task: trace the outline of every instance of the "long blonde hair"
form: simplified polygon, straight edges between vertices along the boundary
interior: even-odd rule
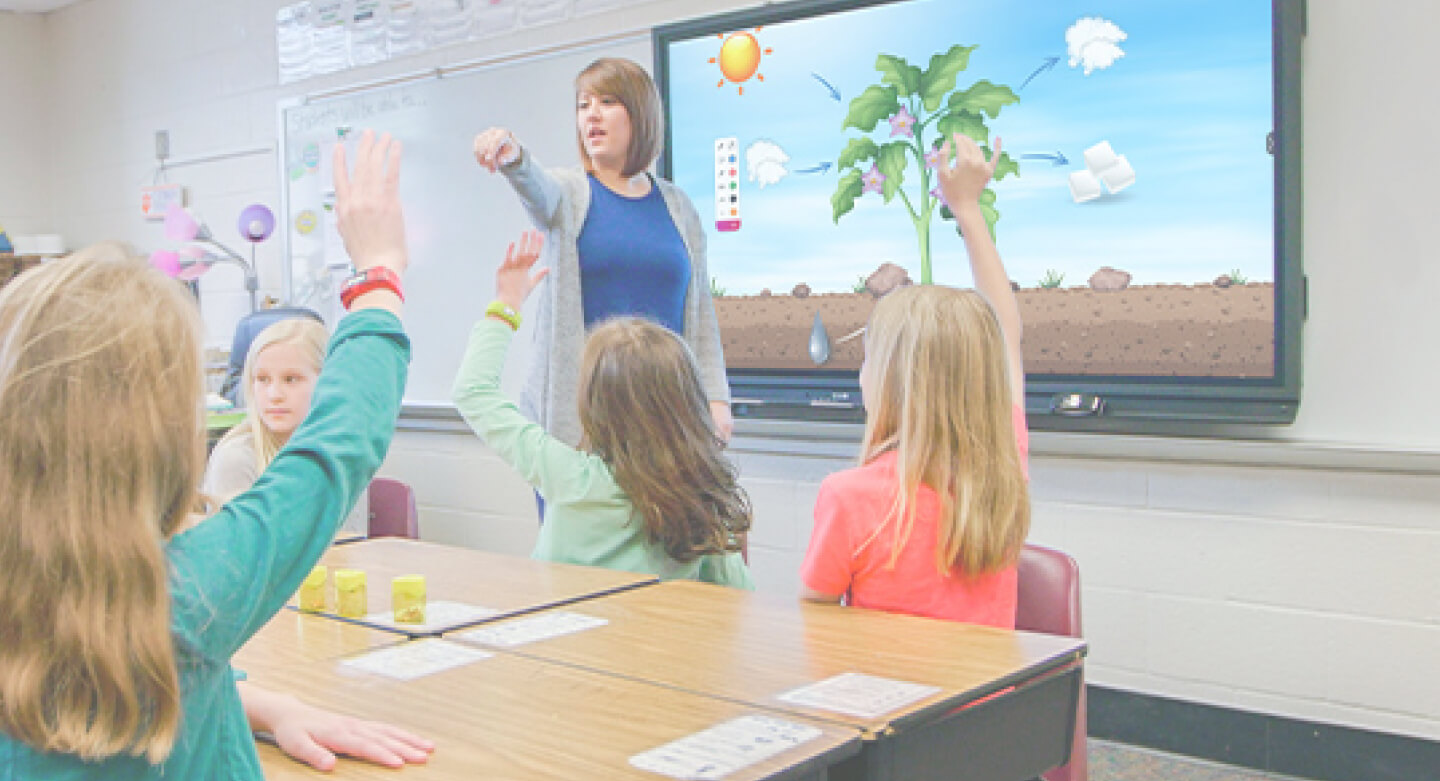
[[[1013,564],[1028,533],[1030,518],[1028,493],[1012,420],[1013,399],[1002,332],[994,313],[984,298],[974,291],[927,285],[902,288],[880,300],[872,314],[866,335],[866,371],[870,374],[867,424],[861,450],[861,463],[869,463],[887,451],[896,450],[899,487],[892,510],[884,525],[892,528],[891,568],[910,535],[919,485],[925,484],[937,492],[941,505],[935,563],[942,575],[957,569],[966,576],[985,574]]]
[[[0,573],[0,730],[40,751],[72,753],[90,762],[126,752],[158,765],[172,750],[182,715],[163,547],[194,505],[204,459],[199,311],[182,286],[152,269],[125,246],[101,244],[23,274],[0,291]]]
[[[256,473],[263,473],[286,441],[264,424],[254,392],[255,368],[259,354],[268,347],[286,344],[297,346],[309,361],[313,370],[318,374],[322,367],[329,335],[323,324],[309,317],[298,316],[276,322],[262,330],[251,344],[246,356],[242,379],[242,390],[247,416],[243,422],[233,428],[221,439],[221,443],[246,435],[250,436],[254,446]]]
[[[641,517],[647,539],[679,562],[689,562],[702,555],[739,550],[738,538],[750,529],[751,507],[732,465],[723,457],[723,443],[716,434],[692,355],[682,340],[663,326],[640,318],[620,317],[599,324],[588,337],[582,358],[579,393],[579,415],[583,433],[581,447],[600,455]]]

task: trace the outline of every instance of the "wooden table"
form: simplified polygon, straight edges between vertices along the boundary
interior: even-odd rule
[[[490,658],[407,682],[348,670],[335,663],[316,663],[255,671],[255,682],[358,717],[389,721],[436,741],[437,748],[427,764],[410,766],[399,772],[344,758],[332,774],[319,773],[287,757],[275,747],[262,744],[259,748],[266,779],[431,779],[638,779],[664,781],[665,777],[631,767],[630,757],[734,718],[758,714],[818,728],[820,736],[762,762],[725,776],[726,781],[757,779],[824,779],[827,768],[860,752],[860,732],[840,725],[764,711],[747,705],[510,654],[496,654]],[[441,643],[431,638],[411,643]]]
[[[1068,759],[1085,644],[1076,640],[777,598],[693,582],[668,582],[653,587],[614,594],[567,608],[574,612],[608,619],[606,626],[513,648],[514,653],[849,725],[873,740],[862,758],[836,775],[889,779],[1028,779]],[[777,699],[783,693],[850,671],[938,687],[939,693],[879,717],[858,717],[791,704]]]
[[[497,611],[490,617],[444,625],[437,629],[408,629],[403,627],[374,625],[413,637],[433,635],[463,627],[658,583],[656,576],[604,569],[552,563],[470,549],[425,543],[401,538],[374,538],[330,548],[320,562],[331,569],[352,568],[366,571],[371,613],[386,611],[390,606],[391,579],[397,575],[425,575],[428,602],[445,600],[488,608]]]
[[[320,616],[285,610],[280,612],[247,642],[232,659],[232,666],[251,675],[263,676],[293,669],[301,669],[318,662],[334,661],[343,657],[404,642],[404,638],[393,633],[355,624],[330,620]]]

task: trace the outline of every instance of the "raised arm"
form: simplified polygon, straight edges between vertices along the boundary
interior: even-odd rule
[[[602,474],[597,458],[577,450],[547,433],[542,426],[525,417],[500,388],[506,352],[514,334],[514,323],[503,314],[489,314],[474,326],[451,394],[461,415],[481,439],[550,501],[587,496],[592,487],[607,490],[605,481],[591,482],[590,476]],[[508,248],[505,260],[496,271],[496,300],[512,313],[518,313],[527,297],[549,272],[549,268],[534,269],[544,240],[537,232],[529,232]]]
[[[398,319],[402,301],[395,291],[381,286],[357,296],[331,339],[325,364],[313,394],[310,413],[252,488],[225,505],[214,518],[172,540],[171,551],[175,620],[188,641],[215,658],[226,659],[285,603],[330,543],[336,529],[381,462],[393,435],[406,375],[410,346]],[[360,140],[353,177],[348,171],[343,147],[337,147],[335,171],[339,228],[352,262],[361,270],[382,266],[398,277],[409,263],[398,193],[399,145],[367,131]]]
[[[1024,373],[1021,348],[1023,327],[1017,299],[980,207],[979,198],[992,178],[1001,153],[1001,141],[997,136],[991,158],[987,161],[981,148],[968,136],[958,133],[942,147],[942,163],[938,170],[940,188],[963,236],[976,288],[989,302],[995,311],[1005,340],[1011,392],[1014,403],[1024,406]],[[954,162],[950,163],[953,148]]]

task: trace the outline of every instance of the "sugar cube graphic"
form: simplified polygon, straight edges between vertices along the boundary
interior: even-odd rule
[[[1073,199],[1077,204],[1092,200],[1101,196],[1102,192],[1100,180],[1087,169],[1069,174],[1069,187]]]
[[[1134,183],[1136,179],[1135,172],[1124,156],[1120,155],[1116,157],[1116,162],[1102,171],[1099,175],[1100,179],[1112,193],[1117,193]]]
[[[1108,141],[1102,141],[1083,151],[1087,170],[1070,175],[1070,190],[1076,203],[1091,200],[1102,195],[1101,182],[1113,194],[1118,193],[1136,182],[1136,173],[1125,157],[1116,153]]]
[[[1101,141],[1083,152],[1086,165],[1090,172],[1098,176],[1102,171],[1115,163],[1117,155],[1108,141]]]

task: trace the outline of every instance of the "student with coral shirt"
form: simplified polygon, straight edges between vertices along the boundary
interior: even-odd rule
[[[829,476],[821,485],[810,544],[801,571],[804,598],[850,605],[1009,628],[1015,627],[1016,567],[1030,521],[1026,468],[1028,438],[1023,411],[1024,382],[1020,348],[1021,324],[1017,302],[979,206],[979,197],[991,178],[1000,153],[999,138],[990,161],[970,138],[955,134],[955,164],[939,166],[940,187],[964,237],[977,291],[933,286],[906,287],[881,299],[869,321],[860,379],[867,416],[861,466]],[[946,142],[943,159],[949,161],[952,144]]]

